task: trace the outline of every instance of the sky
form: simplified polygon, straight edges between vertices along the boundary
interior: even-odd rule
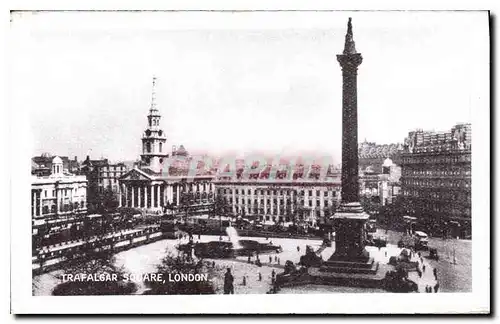
[[[94,158],[106,157],[116,161],[137,159],[141,152],[141,138],[151,100],[152,75],[157,77],[156,102],[162,116],[161,125],[167,136],[167,146],[183,144],[189,152],[215,154],[262,152],[289,154],[308,152],[331,156],[339,162],[341,154],[342,74],[335,55],[342,53],[348,17],[352,17],[355,46],[364,59],[358,70],[358,138],[381,144],[403,142],[409,131],[419,128],[426,130],[447,130],[459,122],[471,122],[475,109],[483,109],[489,87],[488,17],[485,12],[149,12],[26,12],[12,14],[9,75],[11,109],[26,110],[31,131],[33,155],[45,152],[82,159],[89,154]]]

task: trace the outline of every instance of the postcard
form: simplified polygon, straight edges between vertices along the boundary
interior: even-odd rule
[[[12,11],[10,30],[10,92],[12,167],[17,168],[12,189],[12,313],[310,314],[349,313],[490,313],[489,113],[490,102],[489,11],[178,11]]]

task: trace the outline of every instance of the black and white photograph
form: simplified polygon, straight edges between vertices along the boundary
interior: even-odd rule
[[[490,271],[489,131],[490,97],[490,14],[486,11],[11,11],[9,75],[13,162],[20,180],[12,185],[12,297],[20,312],[108,312],[99,296],[131,296],[125,305],[110,305],[116,312],[199,313],[331,313],[489,313]]]

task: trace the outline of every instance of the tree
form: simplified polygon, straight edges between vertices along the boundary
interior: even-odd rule
[[[118,208],[119,204],[118,199],[115,193],[109,188],[104,188],[104,190],[103,191],[98,193],[97,196],[98,211],[101,212],[106,212],[114,210]]]
[[[184,212],[185,216],[184,221],[184,223],[187,223],[187,221],[189,214],[190,209],[194,202],[194,194],[192,193],[187,192],[182,194],[179,200],[179,209]]]
[[[137,290],[136,284],[124,280],[125,272],[122,267],[117,267],[114,263],[114,258],[109,250],[104,252],[90,253],[73,261],[69,261],[69,266],[64,270],[65,274],[82,274],[96,276],[96,278],[102,278],[110,280],[82,280],[78,281],[72,280],[64,281],[55,287],[52,294],[57,296],[80,295],[126,295],[131,294]],[[117,280],[112,276],[115,275]]]
[[[219,196],[217,195],[214,200],[213,206],[211,211],[213,217],[219,216],[220,226],[221,229],[222,227],[222,215],[227,215],[228,210],[228,206],[226,201],[223,196]]]
[[[186,255],[181,255],[176,257],[168,251],[161,263],[157,268],[156,273],[161,274],[164,281],[146,281],[145,284],[150,290],[146,293],[149,295],[162,295],[166,294],[173,295],[188,295],[211,294],[215,294],[215,289],[211,280],[170,281],[170,278],[175,278],[176,275],[205,275],[209,278],[214,276],[214,270],[210,268],[209,262],[205,262],[201,260],[197,261],[187,257]]]

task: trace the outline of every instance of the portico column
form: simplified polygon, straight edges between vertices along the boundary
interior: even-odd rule
[[[277,218],[279,222],[279,217],[281,216],[280,213],[280,206],[281,198],[282,198],[280,194],[277,199]],[[278,193],[280,192],[279,190]]]
[[[129,207],[128,194],[128,188],[125,184],[124,186],[125,192],[125,206],[128,207]]]
[[[40,190],[35,192],[35,195],[38,196],[38,203],[39,203],[38,207],[39,211],[38,215],[42,216],[42,190]],[[36,196],[35,198],[35,203],[36,201]]]
[[[180,196],[179,198],[180,194],[179,185],[177,185],[177,194],[176,201],[177,199],[176,204],[177,205],[179,205],[180,200]]]
[[[119,196],[118,202],[119,200],[119,206],[117,207],[122,207],[122,198],[123,200],[122,193],[122,184],[119,184],[118,187],[118,198]]]
[[[32,195],[32,216],[36,216],[36,198],[35,200],[36,195],[36,191],[31,191]]]
[[[138,193],[138,201],[137,205],[138,207],[142,207],[142,203],[141,196],[142,187],[140,186],[137,187]]]
[[[131,187],[131,207],[133,207],[134,209],[135,205],[135,190],[134,190],[135,188],[132,184]]]
[[[147,208],[148,208],[148,192],[150,187],[149,185],[145,185],[144,188],[144,198],[145,196],[144,203],[144,207]]]
[[[159,207],[160,203],[160,185],[157,185],[157,193],[156,198],[155,207]]]

